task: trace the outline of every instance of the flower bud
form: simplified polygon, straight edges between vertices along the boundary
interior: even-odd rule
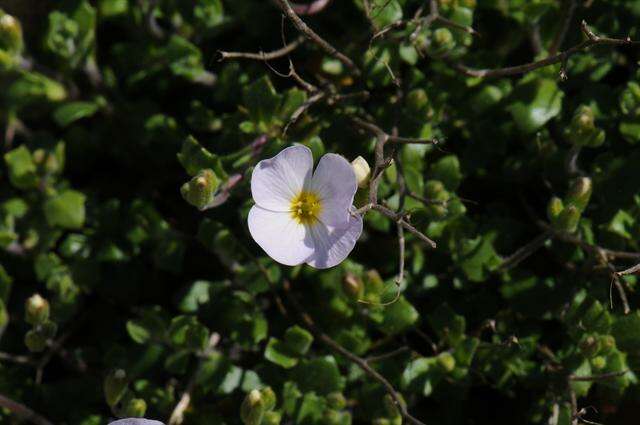
[[[4,13],[0,8],[0,50],[4,50],[13,53],[20,53],[23,47],[23,42],[22,29],[19,21],[11,15]]]
[[[144,416],[146,412],[147,405],[144,399],[138,398],[131,398],[126,405],[123,410],[123,415],[127,417],[135,417],[140,418]]]
[[[370,167],[366,160],[361,156],[356,157],[351,163],[355,174],[358,187],[363,188],[367,186],[370,176],[370,171],[371,173]]]
[[[623,113],[624,114],[631,117],[636,117],[640,115],[640,84],[634,81],[628,83],[626,89],[622,93],[620,99],[620,107]]]
[[[265,413],[263,418],[262,425],[279,425],[281,421],[282,417],[282,413],[275,411],[269,411]]]
[[[339,392],[332,392],[326,396],[327,402],[329,406],[330,407],[337,410],[341,410],[345,408],[346,406],[346,400],[343,394]]]
[[[607,364],[607,359],[603,356],[597,356],[593,358],[592,358],[590,362],[593,369],[599,370],[605,368]]]
[[[203,169],[188,182],[183,185],[180,190],[183,197],[187,202],[201,210],[203,210],[213,201],[215,192],[219,185],[219,180],[213,171],[209,169]]]
[[[558,219],[559,215],[563,212],[564,206],[563,201],[557,197],[553,197],[549,202],[547,208],[547,213],[548,219],[552,222]]]
[[[437,358],[438,364],[444,371],[449,372],[453,371],[455,367],[456,363],[455,358],[451,354],[447,352],[442,352],[444,353],[439,354]]]
[[[265,411],[265,404],[262,396],[259,390],[254,389],[246,396],[241,405],[240,414],[242,422],[246,425],[260,425],[262,421]]]
[[[56,335],[57,331],[57,324],[50,320],[45,320],[44,322],[40,324],[37,328],[41,334],[45,339],[50,339],[54,337]]]
[[[46,348],[46,344],[47,340],[42,334],[42,333],[34,329],[27,332],[25,335],[24,343],[31,352],[42,352]]]
[[[575,232],[579,223],[581,216],[581,211],[573,205],[568,205],[570,206],[565,207],[561,213],[553,223],[554,227],[559,230],[564,231],[571,233]]]
[[[48,320],[50,311],[50,307],[48,301],[42,297],[38,294],[35,294],[26,300],[25,305],[25,321],[32,325],[39,325],[43,323]]]
[[[431,40],[430,52],[433,54],[439,55],[447,52],[455,47],[455,42],[452,32],[447,28],[437,28],[433,33]]]
[[[570,205],[574,205],[578,210],[583,211],[586,207],[590,199],[592,192],[592,182],[590,178],[586,177],[582,177],[575,180],[572,184],[566,198],[566,203]]]
[[[349,297],[356,300],[361,298],[363,290],[363,283],[361,279],[357,276],[351,273],[346,273],[342,281],[342,288],[345,294]]]
[[[604,354],[609,354],[612,350],[616,348],[616,342],[614,337],[610,335],[604,335],[600,337],[601,353]]]
[[[109,406],[114,406],[121,400],[127,389],[127,381],[126,372],[122,369],[117,369],[109,374],[105,379],[103,384],[103,388],[106,401]]]
[[[584,338],[579,344],[579,348],[585,357],[590,358],[594,357],[600,351],[600,347],[599,340],[595,337],[593,335],[589,335]]]
[[[598,147],[605,141],[605,132],[602,130],[597,128],[595,124],[595,115],[592,109],[588,106],[582,104],[575,112],[570,124],[565,130],[565,137],[573,144],[579,146]]]
[[[270,411],[275,408],[277,401],[277,397],[275,393],[271,387],[266,387],[260,390],[260,394],[264,402],[265,411]]]

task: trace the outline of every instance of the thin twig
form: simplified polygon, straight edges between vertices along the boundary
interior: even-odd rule
[[[36,365],[37,363],[31,357],[23,355],[16,355],[4,352],[0,352],[0,361],[5,361],[17,364],[21,364]]]
[[[407,352],[412,350],[408,346],[403,346],[390,352],[378,355],[370,356],[364,359],[367,363],[372,363],[381,361],[385,360]]]
[[[276,0],[277,5],[292,23],[304,36],[317,45],[328,54],[336,58],[341,62],[355,74],[360,74],[359,70],[352,60],[338,50],[312,30],[296,13],[291,6],[288,0]]]
[[[640,272],[640,264],[636,264],[636,265],[624,270],[620,271],[616,271],[615,274],[619,277],[625,276],[626,275],[635,274],[639,272]]]
[[[521,65],[495,69],[478,69],[469,67],[445,57],[440,58],[455,70],[466,76],[480,78],[485,78],[511,76],[526,73],[544,67],[561,62],[566,62],[568,58],[577,53],[596,45],[638,45],[640,42],[629,39],[619,39],[596,36],[588,27],[584,20],[581,26],[583,33],[588,37],[585,41],[564,51],[540,60]]]
[[[406,405],[402,399],[400,394],[389,381],[378,372],[370,366],[366,360],[354,354],[343,347],[326,334],[320,330],[311,316],[304,310],[290,290],[290,285],[288,281],[284,281],[283,285],[285,294],[287,298],[299,315],[306,327],[315,335],[318,340],[356,365],[367,375],[382,385],[391,397],[400,414],[406,422],[416,425],[425,425],[424,423],[411,415],[407,409]]]
[[[601,374],[586,376],[569,375],[568,378],[571,381],[590,381],[605,380],[614,378],[622,376],[629,372],[629,370],[624,370],[622,371],[610,372]]]
[[[318,13],[324,10],[331,2],[331,0],[316,0],[311,3],[307,4],[303,4],[291,3],[292,9],[299,15],[313,15]]]
[[[385,139],[384,143],[415,144],[428,144],[435,145],[439,143],[438,139],[412,138],[404,137],[392,135],[385,132],[378,126],[370,122],[364,120],[357,117],[351,117],[352,121],[358,126],[372,133],[377,136]]]
[[[497,270],[502,272],[517,266],[521,262],[533,254],[545,244],[546,242],[552,235],[552,231],[546,231],[534,238],[534,239],[517,250],[511,255],[504,260]]]
[[[283,57],[287,55],[293,51],[303,43],[305,39],[302,35],[295,39],[295,40],[281,48],[273,51],[267,52],[260,51],[256,53],[250,52],[239,52],[217,51],[220,55],[219,61],[223,61],[227,59],[244,59],[268,61]]]
[[[40,415],[25,405],[0,394],[0,406],[9,410],[22,419],[30,422],[37,425],[53,425],[53,423],[44,417]]]
[[[190,403],[191,399],[191,395],[195,387],[198,376],[202,371],[203,366],[208,356],[218,343],[220,340],[220,335],[217,333],[212,333],[209,339],[207,347],[204,352],[195,371],[191,376],[182,394],[180,399],[173,410],[168,421],[168,425],[179,425],[183,423],[184,418],[184,414]]]
[[[562,46],[562,44],[566,37],[566,35],[573,19],[574,14],[577,7],[577,3],[576,0],[565,0],[565,9],[564,18],[559,30],[556,34],[549,49],[549,56],[555,55],[559,50]]]

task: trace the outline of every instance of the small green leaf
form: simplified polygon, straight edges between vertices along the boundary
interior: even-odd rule
[[[38,180],[36,173],[36,166],[32,158],[30,151],[23,145],[10,151],[3,156],[9,172],[9,177],[11,184],[20,189],[27,189],[37,186]]]
[[[83,118],[89,117],[95,114],[101,107],[97,102],[83,102],[79,101],[77,102],[73,102],[62,105],[54,110],[53,117],[57,124],[62,127],[65,127],[74,122]]]
[[[313,341],[313,337],[311,333],[304,329],[296,325],[291,327],[286,330],[284,337],[284,342],[288,349],[293,353],[299,356],[305,355],[309,349]]]
[[[52,226],[57,226],[69,229],[76,229],[80,228],[84,225],[85,217],[85,204],[86,198],[84,194],[73,190],[67,190],[46,201],[44,205],[44,212],[48,223]]]
[[[298,364],[298,358],[289,348],[286,344],[276,338],[271,337],[268,342],[264,354],[265,359],[286,369],[292,368]]]
[[[558,87],[555,81],[550,79],[536,79],[522,84],[514,90],[514,101],[508,108],[514,120],[522,132],[529,134],[535,132],[546,124],[551,119],[557,116],[561,110],[564,94]]]
[[[272,119],[276,114],[280,107],[281,101],[281,96],[277,94],[269,78],[266,75],[247,86],[244,91],[244,103],[253,122],[263,131],[267,129],[272,123]]]

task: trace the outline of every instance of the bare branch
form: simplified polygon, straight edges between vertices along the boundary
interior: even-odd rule
[[[497,270],[500,271],[505,271],[516,266],[525,259],[534,254],[537,250],[541,248],[552,235],[552,231],[545,231],[528,243],[517,250],[510,256],[504,260]]]
[[[384,132],[381,128],[374,124],[361,119],[356,117],[352,117],[352,121],[357,125],[362,128],[372,133],[377,137],[381,137],[384,139],[384,143],[415,144],[430,144],[435,145],[440,142],[436,139],[411,138],[396,136]]]
[[[605,380],[614,378],[622,376],[629,372],[629,370],[624,370],[622,371],[612,372],[595,375],[587,376],[583,376],[569,375],[568,379],[571,381],[581,382],[582,381],[588,381]]]
[[[366,360],[354,354],[343,347],[326,334],[320,330],[313,319],[302,307],[290,291],[290,285],[288,281],[284,281],[283,284],[285,295],[296,311],[305,325],[316,337],[320,341],[331,349],[344,357],[351,362],[357,365],[366,375],[380,383],[391,397],[400,414],[406,422],[415,425],[425,425],[424,423],[411,415],[407,409],[406,405],[402,399],[400,394],[387,379],[369,365]]]
[[[37,425],[52,425],[54,424],[44,417],[40,415],[25,405],[0,394],[0,406],[7,409],[23,420],[25,420]]]
[[[229,59],[244,59],[268,61],[286,56],[293,51],[303,43],[305,39],[302,35],[295,39],[295,40],[281,48],[270,52],[265,52],[261,51],[256,53],[248,52],[239,52],[217,51],[220,55],[219,61],[223,61]]]
[[[341,62],[355,74],[360,74],[359,70],[352,60],[338,50],[312,30],[295,12],[287,0],[276,0],[277,5],[297,29],[308,39],[318,46],[328,54],[336,58]]]
[[[564,0],[565,6],[564,18],[559,30],[556,34],[549,49],[549,55],[551,56],[556,54],[562,46],[562,44],[566,37],[566,35],[573,19],[577,5],[576,0]]]
[[[324,10],[331,2],[331,0],[316,0],[311,3],[305,4],[291,3],[291,8],[299,15],[313,15],[318,13]]]
[[[541,60],[521,65],[495,69],[477,69],[458,63],[447,57],[439,58],[445,61],[448,65],[460,73],[467,76],[479,78],[486,78],[511,76],[525,73],[560,62],[566,62],[569,57],[590,47],[597,45],[640,45],[639,41],[633,41],[628,38],[624,39],[619,39],[596,36],[588,27],[585,21],[582,22],[582,31],[587,36],[587,40],[562,52],[553,55]]]
[[[184,414],[190,403],[191,399],[191,395],[195,387],[198,375],[202,372],[202,368],[207,356],[213,350],[220,340],[220,335],[217,333],[212,333],[209,339],[208,345],[204,352],[196,369],[189,379],[186,387],[182,394],[180,399],[173,410],[168,421],[168,425],[179,425],[183,423],[184,418]]]

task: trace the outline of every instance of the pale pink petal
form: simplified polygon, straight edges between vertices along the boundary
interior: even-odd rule
[[[349,221],[347,227],[338,228],[327,226],[320,222],[316,225],[309,228],[315,247],[315,252],[306,262],[311,266],[320,269],[332,267],[340,263],[347,257],[354,247],[363,230],[363,223],[360,215],[353,216],[349,215]]]
[[[253,198],[257,205],[273,211],[290,211],[291,200],[304,188],[306,182],[310,181],[313,167],[313,157],[310,149],[301,145],[297,145],[286,148],[272,158],[260,161],[253,170],[251,181],[251,189]]]
[[[277,212],[268,210],[256,205],[251,208],[248,218],[248,226],[252,237],[265,252],[273,259],[282,264],[292,266],[304,263],[314,252],[313,240],[307,229],[292,218],[290,212]]]
[[[333,227],[344,227],[349,225],[349,210],[353,203],[353,199],[357,189],[357,183],[355,173],[351,164],[342,156],[335,154],[326,154],[321,159],[314,173],[309,185],[309,189],[317,193],[321,200],[322,207],[319,218],[325,225]]]

